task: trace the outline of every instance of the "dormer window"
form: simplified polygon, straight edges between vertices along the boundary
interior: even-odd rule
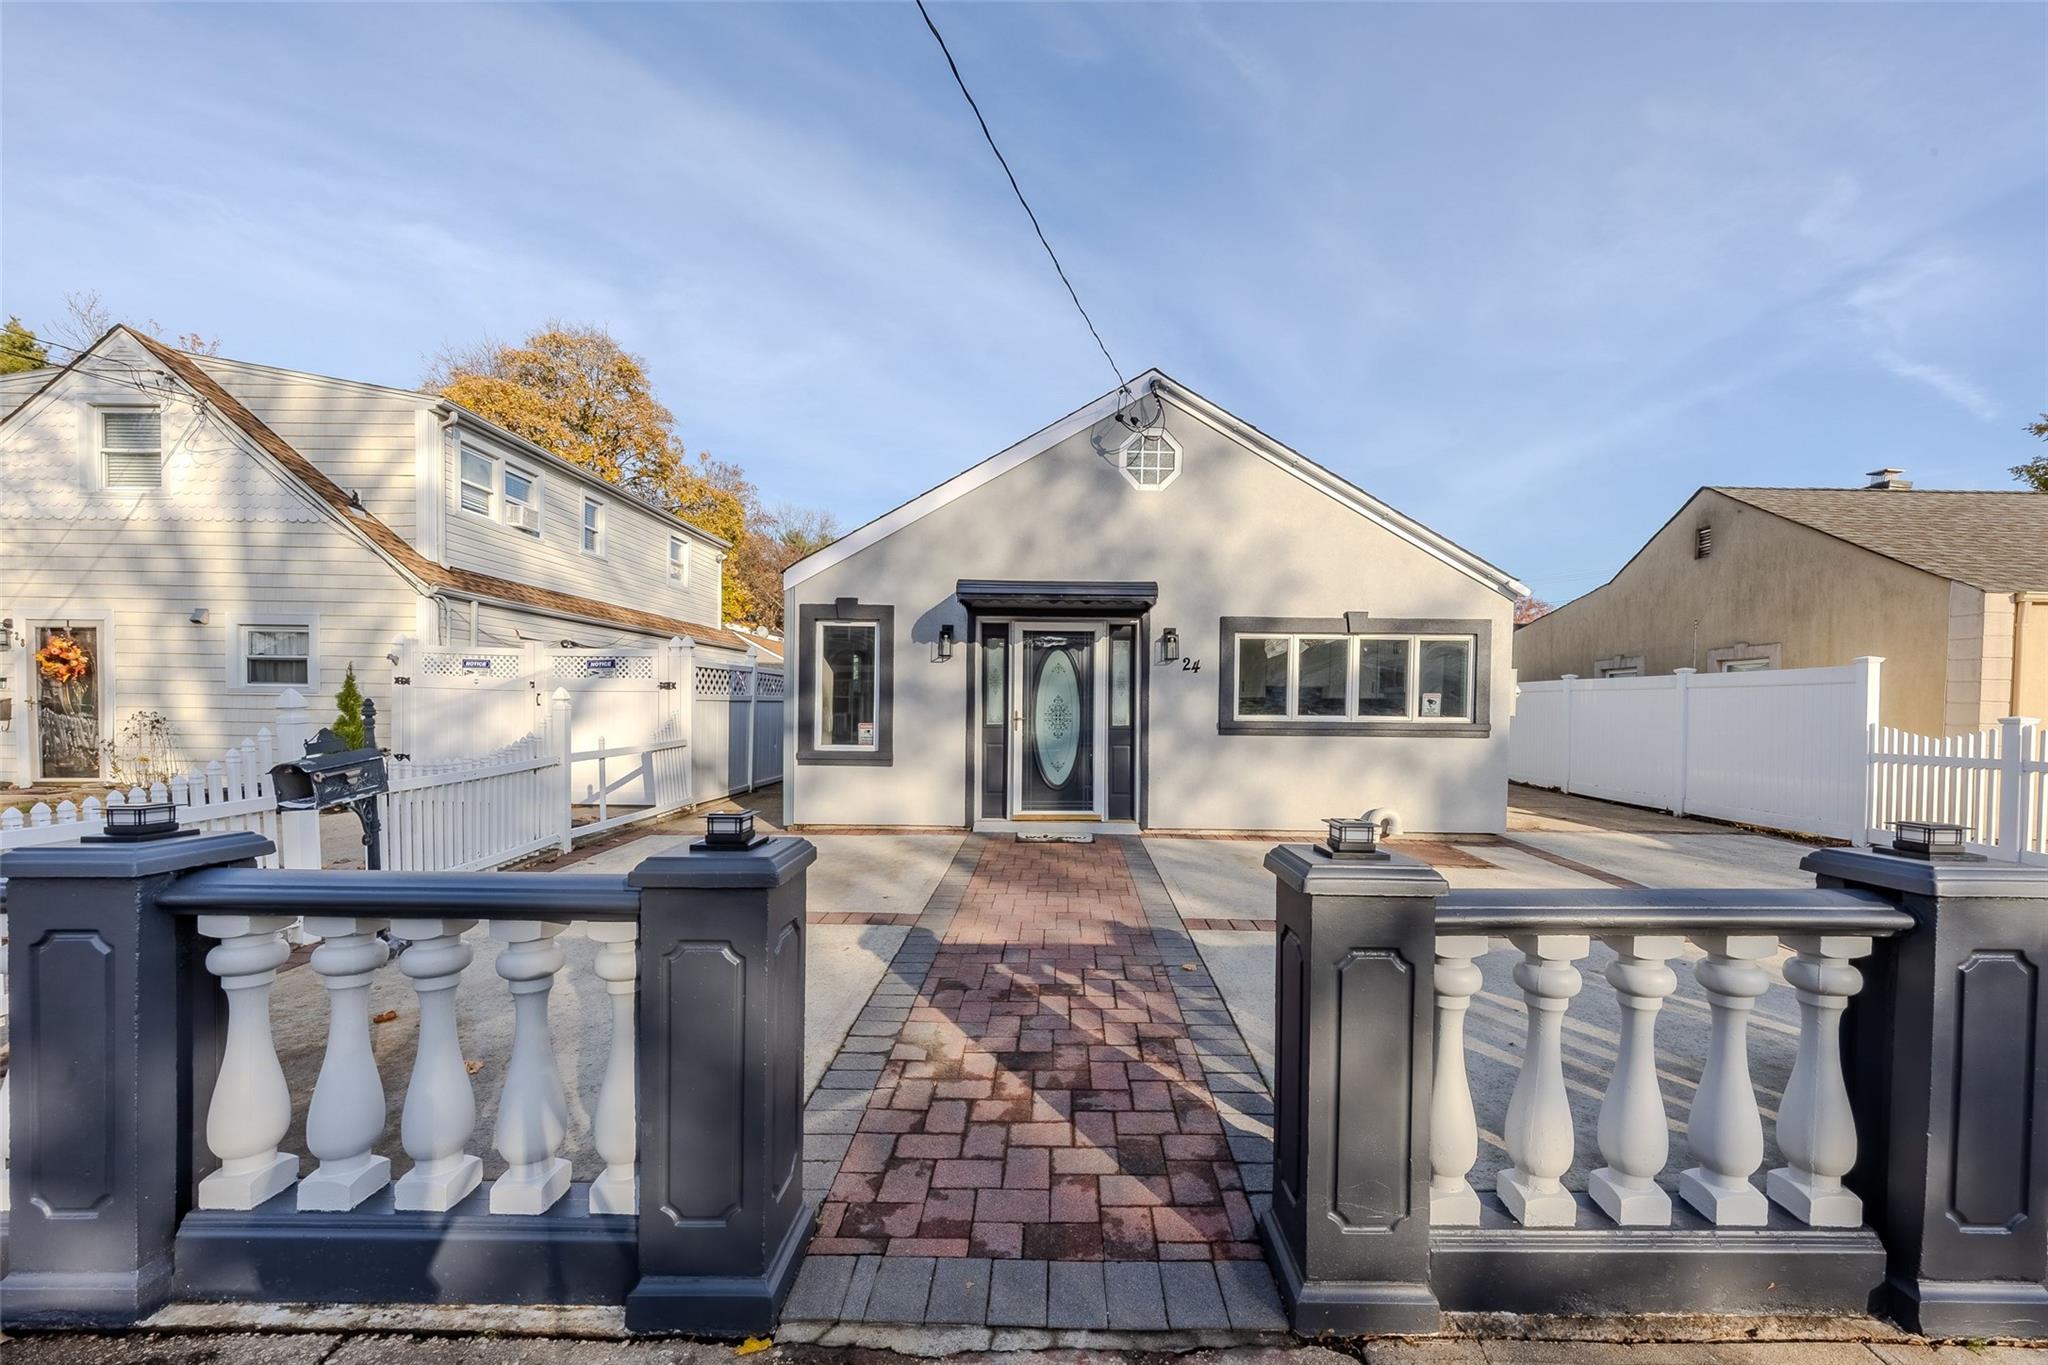
[[[1133,486],[1145,491],[1155,491],[1168,485],[1180,473],[1181,451],[1177,443],[1164,429],[1154,427],[1133,434],[1123,442],[1119,452],[1119,467],[1124,476]]]
[[[154,409],[107,409],[100,412],[100,448],[105,488],[158,488],[162,483],[161,413]]]
[[[689,573],[688,544],[680,537],[670,537],[668,544],[668,580],[672,585],[687,586]]]
[[[582,549],[585,554],[601,557],[605,554],[604,537],[604,505],[596,499],[586,497],[583,502],[582,519]]]

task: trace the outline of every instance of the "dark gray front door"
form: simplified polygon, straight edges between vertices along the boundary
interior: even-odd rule
[[[1092,665],[1094,637],[1091,631],[1027,630],[1021,632],[1022,675],[1021,742],[1021,811],[1028,813],[1086,813],[1094,810],[1094,695]]]

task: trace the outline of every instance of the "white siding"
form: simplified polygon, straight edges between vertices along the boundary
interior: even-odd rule
[[[103,731],[112,736],[137,710],[159,710],[171,719],[180,750],[194,757],[217,754],[274,716],[276,691],[230,687],[230,644],[239,623],[315,623],[317,672],[304,690],[321,716],[352,660],[366,691],[384,705],[389,671],[382,658],[393,637],[412,629],[416,593],[385,561],[334,522],[293,482],[253,454],[216,418],[199,418],[189,399],[168,403],[164,416],[165,476],[161,490],[106,493],[89,488],[92,401],[141,402],[136,391],[75,374],[0,437],[0,616],[11,616],[24,637],[41,621],[91,621],[103,629]],[[7,670],[17,703],[15,726],[0,736],[0,781],[24,781],[32,728],[20,703],[31,690],[25,651],[16,650]],[[204,625],[189,620],[196,607],[207,609]]]
[[[416,460],[415,412],[434,403],[432,398],[318,378],[246,363],[199,357],[198,362],[263,422],[343,488],[358,493],[367,509],[406,539],[417,544],[414,487]]]
[[[543,463],[521,459],[515,450],[465,431],[459,440],[500,461],[491,519],[460,508],[459,445],[452,437],[445,444],[447,564],[706,625],[719,625],[719,566],[713,550],[619,491],[596,492],[579,478]],[[506,525],[496,517],[501,509],[503,465],[508,461],[539,478],[543,511],[539,537]],[[582,508],[585,496],[597,496],[606,506],[606,551],[600,558],[581,551]],[[668,542],[672,535],[690,540],[691,565],[687,586],[678,587],[667,582]]]

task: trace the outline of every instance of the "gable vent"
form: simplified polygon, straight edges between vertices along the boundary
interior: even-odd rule
[[[1712,525],[1703,525],[1696,528],[1694,550],[1696,559],[1704,559],[1710,556],[1714,546]]]

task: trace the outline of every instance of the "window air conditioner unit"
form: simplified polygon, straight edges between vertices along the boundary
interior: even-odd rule
[[[505,505],[504,517],[505,523],[513,528],[538,534],[540,530],[540,513],[538,508],[529,504],[509,503]]]

